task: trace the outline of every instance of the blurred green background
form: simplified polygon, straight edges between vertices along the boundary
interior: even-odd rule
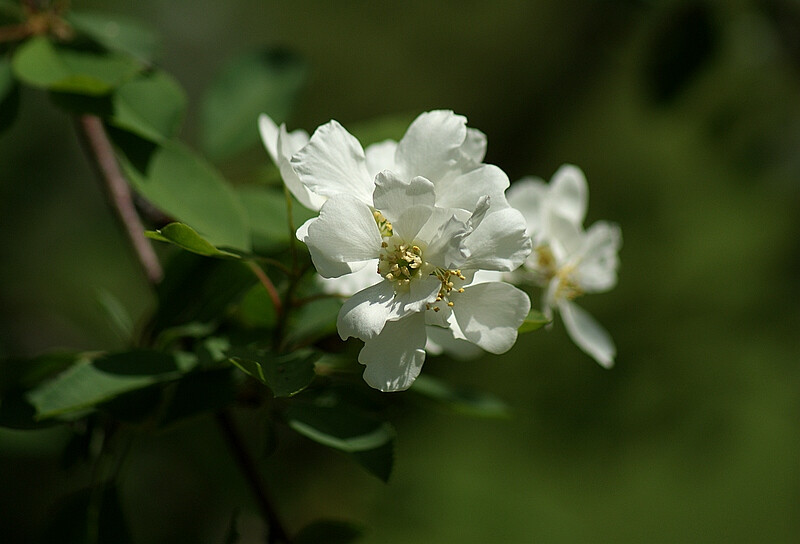
[[[589,223],[602,218],[619,222],[624,236],[619,285],[613,292],[580,301],[611,331],[620,351],[615,369],[606,372],[571,344],[558,321],[552,331],[524,335],[509,355],[466,362],[430,358],[424,372],[497,393],[515,408],[511,420],[480,420],[414,405],[394,414],[399,436],[395,473],[386,486],[335,453],[288,436],[263,467],[283,515],[293,530],[318,516],[352,518],[369,526],[365,543],[800,542],[800,122],[800,2],[793,0],[398,2],[140,1],[73,1],[75,8],[94,8],[140,17],[163,35],[162,66],[185,86],[192,102],[182,136],[196,144],[197,98],[227,57],[253,47],[279,43],[304,55],[311,67],[309,83],[288,125],[309,130],[334,117],[346,126],[389,114],[407,117],[435,108],[454,109],[489,136],[488,162],[500,165],[513,179],[532,174],[548,179],[562,162],[583,167],[590,185]],[[28,355],[54,348],[112,348],[120,345],[97,300],[98,288],[118,296],[134,315],[144,315],[153,300],[82,154],[69,119],[49,104],[46,94],[27,91],[16,127],[0,135],[0,355]],[[243,506],[242,524],[255,523],[246,492],[211,421],[201,418],[169,431],[137,437],[124,469],[123,506],[137,542],[222,542],[234,506]],[[61,473],[58,460],[65,438],[61,431],[0,431],[0,542],[28,542],[39,533],[58,495],[76,487],[80,476]],[[222,165],[231,176],[260,167],[269,159],[256,149]]]

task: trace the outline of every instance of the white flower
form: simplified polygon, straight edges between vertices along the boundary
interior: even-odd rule
[[[618,226],[605,222],[597,222],[585,232],[583,226],[588,198],[587,183],[581,170],[571,165],[566,165],[558,169],[549,186],[540,180],[526,178],[516,183],[508,190],[508,202],[525,216],[535,248],[516,277],[530,280],[545,288],[543,299],[544,311],[551,318],[554,309],[558,309],[569,335],[578,346],[604,367],[612,367],[616,353],[616,348],[608,332],[572,300],[584,294],[608,291],[616,285],[618,262],[617,254],[621,244],[621,233]]]
[[[432,181],[420,176],[404,179],[394,172],[387,170],[377,174],[370,197],[358,193],[326,191],[322,182],[314,186],[324,190],[329,199],[321,208],[319,217],[312,219],[298,230],[298,237],[306,241],[316,268],[323,277],[337,277],[369,266],[380,279],[378,283],[360,291],[346,301],[339,314],[337,325],[342,340],[352,336],[365,342],[358,361],[366,365],[364,378],[371,386],[384,391],[396,391],[408,388],[419,373],[425,357],[426,324],[449,328],[456,338],[469,341],[492,353],[506,352],[515,342],[518,328],[529,311],[530,301],[525,293],[508,284],[499,282],[468,286],[472,275],[477,269],[510,270],[520,263],[530,250],[522,222],[507,224],[490,219],[499,212],[489,213],[489,197],[480,198],[472,210],[437,206],[438,196]],[[353,161],[348,165],[332,159],[343,155],[322,154],[333,161],[329,164],[301,152],[292,160],[297,171],[307,173],[315,170],[302,162],[307,158],[317,169],[318,180],[326,179],[318,170],[330,169],[328,180],[358,179],[363,162]]]

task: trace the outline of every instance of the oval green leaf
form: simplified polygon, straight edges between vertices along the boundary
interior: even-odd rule
[[[350,453],[373,450],[385,445],[393,440],[395,435],[393,427],[389,423],[376,420],[350,408],[340,406],[326,407],[311,405],[293,405],[286,411],[286,419],[289,426],[300,434],[314,441],[329,447]]]
[[[275,397],[290,397],[306,388],[315,377],[314,364],[319,357],[318,353],[305,350],[301,350],[287,355],[271,358],[269,354],[247,354],[241,357],[235,356],[230,359],[233,364],[268,387]]]
[[[534,309],[531,309],[528,315],[518,330],[519,333],[525,333],[537,330],[550,323],[552,319],[549,319],[539,311]]]
[[[216,169],[185,146],[171,140],[155,150],[147,163],[138,168],[126,157],[119,157],[122,167],[137,191],[164,212],[181,222],[189,225],[214,246],[231,248],[246,252],[251,250],[250,236],[246,213],[231,188]]]
[[[183,118],[187,100],[184,91],[174,79],[163,71],[157,71],[137,77],[123,84],[114,92],[112,100],[113,114],[109,121],[112,125],[132,132],[145,139],[158,143],[175,136]]]
[[[186,250],[205,256],[219,257],[224,258],[239,258],[238,255],[218,249],[202,237],[190,227],[181,223],[174,222],[167,225],[161,229],[154,231],[146,231],[145,233],[149,238],[160,241],[171,243]]]
[[[478,417],[493,418],[505,418],[510,416],[510,409],[508,405],[497,397],[489,393],[456,387],[443,381],[426,374],[422,374],[416,379],[410,390],[411,391],[435,401],[456,412]]]
[[[78,31],[109,50],[127,54],[146,62],[152,61],[160,47],[160,40],[156,33],[141,22],[137,20],[117,15],[110,15],[94,12],[70,12],[65,19]]]
[[[24,44],[13,54],[12,65],[16,78],[29,85],[53,91],[99,96],[108,93],[141,70],[141,65],[131,58],[116,54],[99,54],[73,50],[57,46],[44,37],[35,37]]]

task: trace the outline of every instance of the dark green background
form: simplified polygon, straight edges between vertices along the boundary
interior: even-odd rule
[[[413,115],[434,108],[452,108],[489,136],[488,162],[500,165],[513,180],[532,173],[547,179],[564,161],[582,166],[590,184],[589,220],[617,220],[624,234],[619,285],[613,292],[579,301],[609,329],[619,348],[616,368],[606,372],[569,342],[561,326],[523,337],[509,355],[468,362],[430,359],[424,371],[494,392],[515,407],[512,420],[475,420],[419,405],[395,414],[399,435],[395,474],[387,487],[334,453],[288,438],[265,464],[267,478],[291,530],[319,516],[352,518],[369,525],[367,543],[790,542],[800,540],[800,250],[800,3],[794,0],[486,2],[349,2],[147,1],[73,3],[141,17],[164,35],[162,65],[186,87],[192,100],[183,136],[195,144],[199,95],[228,56],[263,44],[283,44],[303,54],[312,67],[310,81],[289,124],[309,130],[333,117],[347,126],[387,114]],[[16,127],[0,136],[0,355],[27,355],[53,348],[112,348],[120,345],[95,299],[99,287],[122,299],[134,315],[142,315],[153,302],[80,150],[69,119],[51,106],[43,93],[27,91]],[[243,525],[256,524],[243,487],[210,420],[198,419],[184,426],[135,439],[122,482],[123,507],[137,542],[221,542],[234,505],[244,505]],[[61,431],[20,432],[1,430],[0,439],[0,541],[26,541],[38,534],[56,498],[81,478],[59,472],[57,458],[65,436]],[[266,163],[266,154],[257,148],[222,165],[233,178]]]

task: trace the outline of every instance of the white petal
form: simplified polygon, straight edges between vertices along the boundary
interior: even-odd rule
[[[574,256],[578,256],[582,254],[584,247],[585,234],[580,224],[577,224],[559,213],[555,210],[551,209],[546,213],[545,220],[545,225],[544,229],[547,234],[547,240],[558,265],[560,266],[564,264]]]
[[[305,207],[311,210],[318,211],[327,198],[311,192],[301,182],[290,162],[290,157],[308,143],[308,135],[303,131],[287,132],[283,123],[279,129],[277,144],[278,155],[277,162],[282,178],[287,187],[294,197]]]
[[[373,182],[367,171],[364,153],[360,143],[336,121],[331,121],[316,129],[307,145],[291,157],[291,164],[303,184],[312,192],[322,196],[329,197],[342,193],[351,195],[372,206]]]
[[[341,338],[345,340],[350,337],[355,337],[364,340],[377,336],[383,329],[391,313],[391,308],[395,294],[393,285],[387,281],[382,281],[355,294],[346,301],[340,310],[337,319],[337,329]]]
[[[528,229],[528,234],[533,238],[535,243],[542,239],[543,206],[548,194],[549,190],[548,186],[540,179],[531,177],[527,177],[514,182],[506,192],[507,201],[514,208],[521,212],[525,219]]]
[[[434,192],[434,185],[428,180],[423,177],[415,177],[409,180],[402,179],[392,171],[384,170],[375,176],[375,186],[373,196],[374,207],[382,213],[392,223],[396,222],[403,213],[410,207],[422,205],[432,207],[435,202],[436,196]]]
[[[585,248],[576,271],[578,282],[585,292],[602,292],[610,289],[617,283],[617,270],[619,262],[617,254],[621,245],[621,231],[617,225],[601,221],[594,224],[586,233],[584,244]]]
[[[413,313],[421,313],[425,308],[427,303],[435,299],[441,282],[434,277],[422,277],[411,281],[409,289],[395,292],[395,284],[385,280],[357,293],[345,302],[338,315],[337,328],[342,340],[352,336],[365,340],[372,338],[379,334],[386,322],[402,319]]]
[[[370,207],[354,197],[347,195],[339,195],[328,200],[321,209],[319,217],[308,224],[306,241],[316,268],[323,277],[335,277],[341,274],[325,267],[325,261],[344,263],[359,261],[364,261],[377,258],[380,252],[381,236]]]
[[[266,114],[260,114],[258,121],[259,130],[262,141],[268,153],[277,166],[277,149],[278,127],[272,119]]]
[[[488,195],[490,199],[490,206],[492,210],[506,208],[508,204],[504,192],[509,186],[508,176],[498,167],[493,165],[483,165],[465,174],[446,177],[436,185],[437,206],[444,207],[453,207],[473,210],[481,198]]]
[[[448,171],[465,159],[459,148],[464,144],[467,134],[465,117],[455,114],[451,111],[439,110],[424,113],[417,117],[398,144],[396,154],[397,165],[406,177],[423,176],[435,183]]]
[[[512,208],[506,208],[487,215],[470,235],[465,239],[464,244],[468,251],[468,257],[462,268],[507,271],[514,270],[522,264],[531,251],[531,241],[527,234],[525,220],[520,212]]]
[[[366,342],[358,357],[360,363],[366,365],[363,378],[370,386],[385,392],[401,391],[410,387],[420,372],[425,359],[426,330],[422,314],[413,314],[403,319],[387,323],[380,335]]]
[[[424,255],[425,260],[438,267],[451,268],[460,268],[467,255],[463,241],[471,231],[466,222],[462,220],[453,213],[453,209],[445,209],[436,207],[427,222],[418,233],[418,238],[427,244]]]
[[[566,164],[562,166],[554,175],[550,185],[550,206],[563,216],[578,225],[582,224],[585,217],[588,200],[588,186],[584,174],[578,167]]]
[[[468,341],[460,339],[454,337],[451,330],[433,326],[426,327],[428,338],[426,345],[426,352],[433,355],[437,355],[443,352],[452,357],[459,360],[467,360],[474,359],[484,354],[484,351],[474,344]]]
[[[365,264],[361,269],[349,274],[346,274],[339,277],[329,278],[318,277],[322,291],[328,294],[344,296],[351,296],[360,291],[378,283],[383,279],[377,271],[378,262],[377,258],[362,264]]]
[[[467,128],[465,140],[460,149],[460,150],[464,156],[476,165],[481,163],[485,157],[487,146],[487,138],[485,134],[479,130],[472,128]]]
[[[559,304],[559,309],[567,331],[574,342],[586,353],[593,357],[602,367],[609,368],[613,366],[616,353],[616,348],[608,332],[590,315],[572,302],[562,300]]]
[[[420,205],[407,208],[393,224],[394,233],[401,239],[410,243],[418,239],[418,235],[421,230],[429,220],[434,210],[433,206]]]
[[[365,154],[367,170],[372,179],[380,172],[384,170],[388,170],[397,171],[395,160],[395,154],[397,146],[397,142],[393,140],[385,140],[385,141],[372,144],[365,148]]]
[[[365,262],[361,262],[345,263],[328,259],[320,248],[312,245],[308,237],[308,229],[312,223],[318,219],[316,216],[307,221],[297,229],[296,234],[297,238],[308,246],[313,261],[317,270],[323,269],[327,271],[328,275],[333,278],[352,273],[363,268]]]
[[[503,353],[512,347],[517,337],[517,330],[530,311],[530,299],[526,293],[506,283],[496,282],[475,285],[465,288],[464,293],[451,297],[454,303],[453,312],[456,320],[465,338],[489,352],[497,354]]]

